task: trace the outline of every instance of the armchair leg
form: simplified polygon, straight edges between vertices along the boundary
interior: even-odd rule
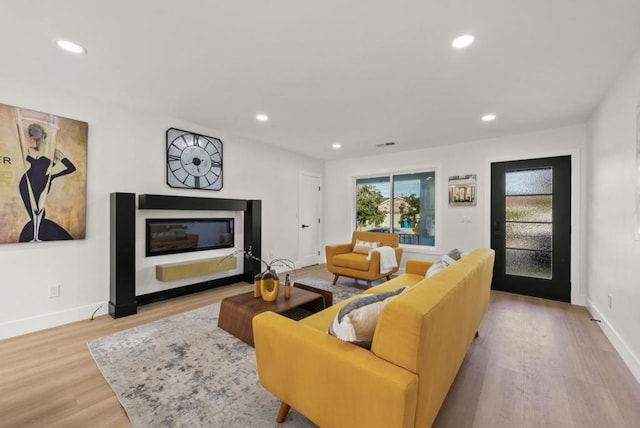
[[[337,281],[339,277],[339,275],[335,274],[334,277],[333,281],[333,285],[336,285]]]
[[[479,337],[479,333],[480,332],[476,331],[474,339],[478,338]]]
[[[386,278],[388,282],[391,278],[391,275],[387,275]]]
[[[277,423],[283,423],[285,420],[288,413],[290,409],[289,405],[283,402],[281,402],[281,404],[276,420]]]
[[[372,281],[371,283],[371,281],[367,281],[367,287],[368,289],[371,288]]]

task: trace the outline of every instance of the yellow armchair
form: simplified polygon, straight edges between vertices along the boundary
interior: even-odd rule
[[[333,283],[335,285],[339,277],[343,276],[362,280],[367,282],[367,287],[370,288],[372,281],[385,277],[389,280],[392,274],[398,271],[400,264],[403,249],[399,245],[399,237],[397,234],[374,232],[364,232],[354,231],[351,243],[346,243],[327,245],[325,249],[327,265],[328,270],[335,275]],[[395,250],[396,261],[398,266],[388,272],[380,273],[380,253],[372,251],[370,260],[367,260],[367,254],[362,254],[354,252],[354,248],[357,240],[369,242],[376,242],[383,246],[391,247]]]

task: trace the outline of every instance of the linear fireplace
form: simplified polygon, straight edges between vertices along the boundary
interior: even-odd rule
[[[174,219],[153,219],[146,219],[146,256],[151,256],[217,249],[234,247],[234,218],[196,218]]]

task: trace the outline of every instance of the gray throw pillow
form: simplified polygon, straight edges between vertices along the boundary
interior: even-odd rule
[[[456,248],[454,248],[445,255],[444,255],[442,260],[445,266],[445,267],[450,265],[454,263],[459,260],[462,256],[462,253]]]

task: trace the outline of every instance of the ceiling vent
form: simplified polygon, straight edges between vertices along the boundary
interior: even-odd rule
[[[384,143],[376,144],[376,147],[379,147],[392,146],[397,144],[394,142],[388,142]]]

